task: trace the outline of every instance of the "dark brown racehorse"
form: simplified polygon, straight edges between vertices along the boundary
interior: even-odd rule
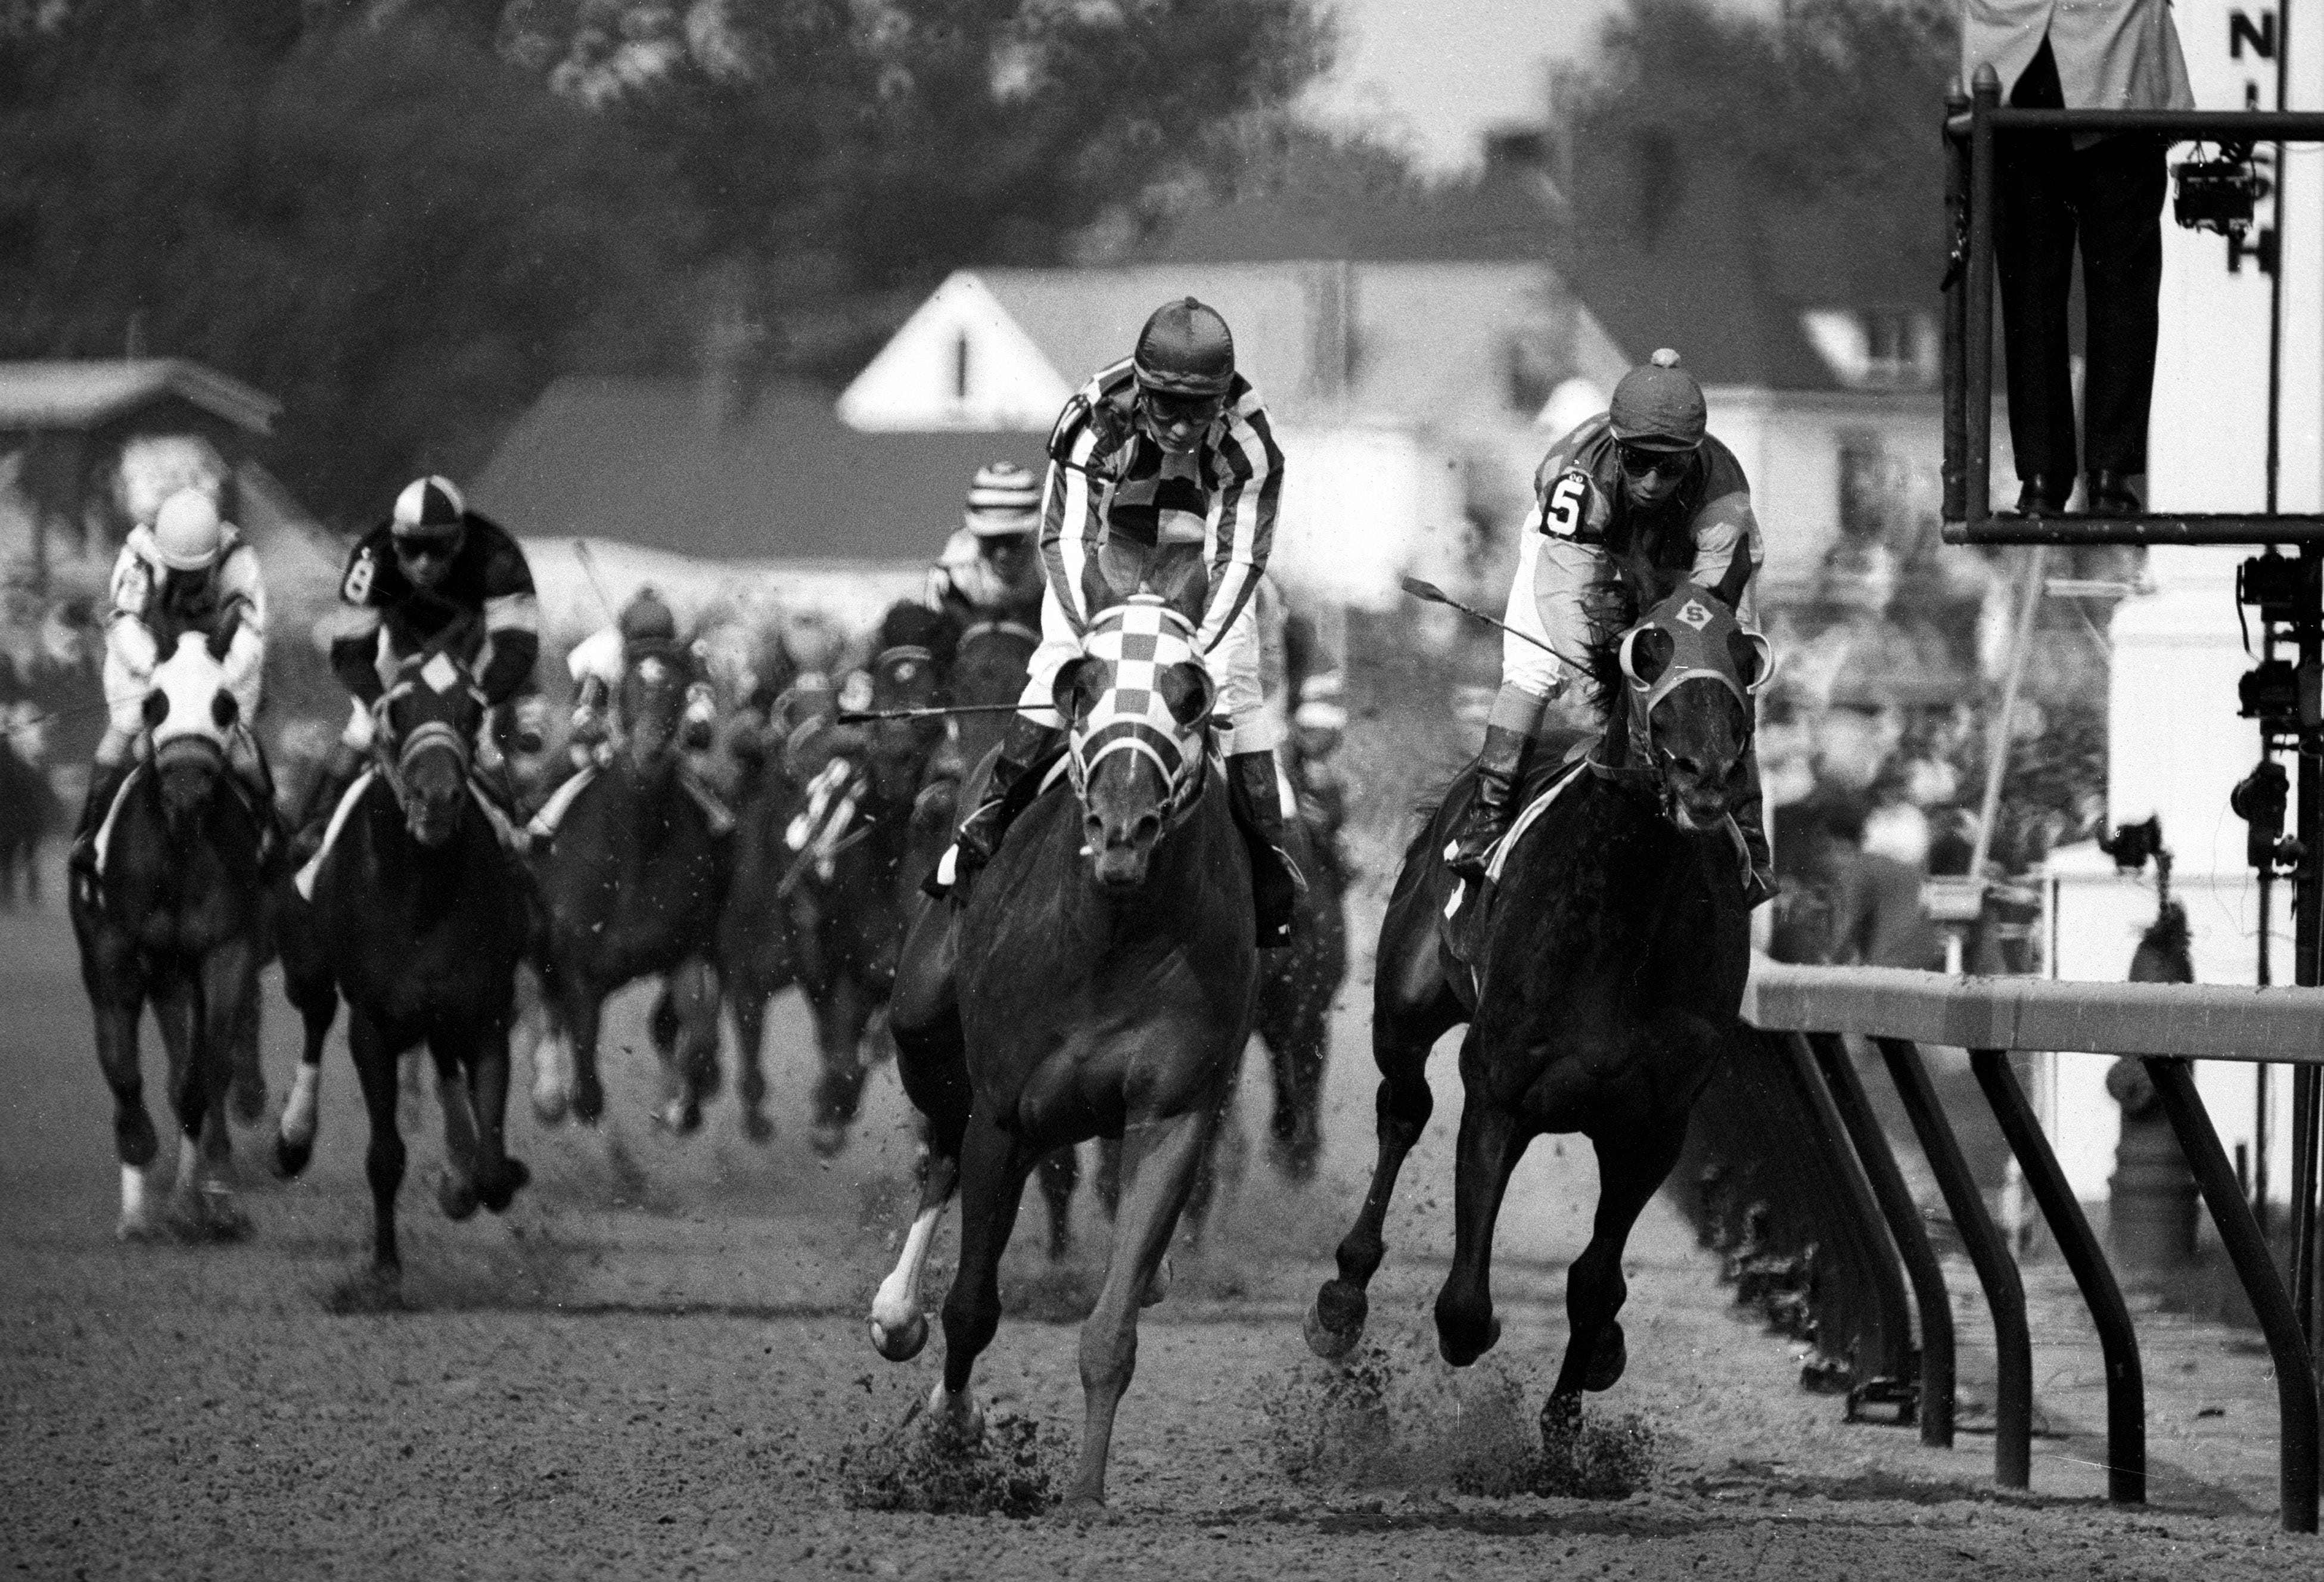
[[[486,710],[468,667],[440,648],[407,658],[383,701],[374,765],[343,800],[324,848],[283,898],[279,938],[288,993],[306,1021],[306,1054],[277,1145],[278,1168],[294,1173],[312,1149],[312,1076],[337,996],[348,1006],[348,1043],[371,1124],[365,1169],[374,1202],[374,1274],[387,1281],[401,1274],[394,1208],[407,1158],[398,1120],[400,1056],[425,1042],[438,1074],[448,1168],[437,1191],[447,1216],[463,1220],[480,1205],[498,1213],[530,1178],[524,1164],[506,1153],[504,1136],[514,973],[533,924],[529,882],[471,783],[474,745]]]
[[[807,998],[814,1017],[821,1065],[813,1102],[810,1141],[826,1157],[844,1148],[860,1105],[867,1072],[865,1047],[875,1015],[888,1004],[909,906],[933,852],[915,822],[928,759],[943,739],[943,722],[922,718],[826,728],[793,774],[769,766],[761,790],[744,812],[733,895],[719,930],[741,1049],[746,1126],[765,1090],[760,1066],[767,1001],[795,983]],[[927,648],[905,642],[885,648],[871,665],[871,711],[924,708],[941,701],[941,679]]]
[[[624,739],[572,797],[549,841],[535,840],[531,859],[547,919],[538,961],[549,1037],[559,1045],[545,1064],[569,1050],[572,1113],[594,1123],[603,1111],[604,1093],[597,1056],[603,1003],[613,991],[641,978],[668,974],[665,1004],[649,1028],[665,1069],[665,1095],[655,1118],[681,1134],[699,1127],[702,1103],[716,1088],[719,989],[715,931],[728,889],[732,842],[684,775],[683,737],[691,670],[677,649],[648,648],[627,658],[616,703]]]
[[[925,910],[905,951],[910,992],[899,982],[895,1027],[904,1087],[929,1121],[927,1179],[901,1259],[873,1302],[872,1340],[892,1360],[914,1356],[927,1339],[918,1290],[936,1222],[956,1188],[963,1204],[960,1265],[944,1308],[946,1362],[930,1406],[936,1420],[973,1426],[972,1368],[999,1325],[998,1271],[1028,1174],[1051,1151],[1097,1136],[1127,1139],[1128,1181],[1104,1285],[1081,1337],[1086,1422],[1070,1500],[1101,1503],[1114,1416],[1135,1365],[1137,1310],[1164,1292],[1164,1254],[1213,1130],[1221,1099],[1249,1035],[1259,965],[1251,932],[1250,859],[1206,742],[1213,687],[1195,656],[1187,607],[1199,607],[1199,577],[1176,607],[1143,593],[1094,620],[1083,653],[1060,671],[1055,694],[1069,726],[1069,775],[1042,792],[1015,822],[965,903]]]
[[[1582,1132],[1594,1144],[1600,1188],[1591,1241],[1568,1272],[1568,1349],[1542,1417],[1545,1435],[1578,1422],[1581,1392],[1609,1389],[1624,1370],[1622,1249],[1635,1219],[1678,1157],[1691,1110],[1735,1027],[1748,966],[1748,923],[1738,842],[1728,821],[1752,728],[1750,694],[1767,671],[1765,640],[1743,630],[1714,594],[1683,584],[1619,639],[1591,656],[1609,722],[1588,763],[1510,846],[1487,897],[1461,889],[1460,908],[1490,907],[1467,965],[1453,954],[1443,923],[1457,886],[1442,856],[1472,783],[1465,772],[1408,849],[1381,928],[1373,1015],[1379,1156],[1368,1196],[1306,1321],[1309,1344],[1324,1357],[1343,1357],[1363,1332],[1367,1283],[1384,1255],[1380,1227],[1402,1163],[1433,1109],[1425,1065],[1436,1039],[1460,1022],[1470,1024],[1459,1059],[1464,1098],[1457,1145],[1454,1260],[1434,1307],[1441,1352],[1455,1366],[1473,1363],[1499,1337],[1488,1283],[1493,1228],[1507,1182],[1530,1141],[1539,1134]]]
[[[248,1220],[234,1204],[226,1174],[231,1145],[224,1113],[235,1048],[254,1003],[261,949],[263,883],[258,819],[231,785],[226,746],[239,711],[220,662],[234,632],[231,621],[215,639],[187,631],[156,668],[144,706],[146,762],[134,771],[110,819],[97,877],[72,884],[69,905],[94,1017],[98,1058],[115,1105],[115,1136],[122,1173],[122,1237],[148,1235],[161,1227],[149,1186],[159,1140],[143,1099],[138,1035],[144,1007],[152,1005],[169,1055],[169,1096],[181,1140],[170,1219],[182,1233],[224,1238],[246,1234]]]

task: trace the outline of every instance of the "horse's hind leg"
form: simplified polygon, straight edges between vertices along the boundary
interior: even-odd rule
[[[1454,1366],[1468,1366],[1496,1343],[1501,1326],[1493,1315],[1489,1274],[1495,1224],[1509,1178],[1532,1135],[1509,1111],[1494,1102],[1480,1081],[1468,1083],[1457,1142],[1455,1188],[1455,1246],[1452,1265],[1434,1307],[1441,1355]]]
[[[604,996],[576,972],[558,973],[551,997],[555,1023],[560,1023],[573,1064],[570,1091],[571,1112],[579,1122],[595,1125],[603,1114],[604,1096],[596,1054]]]
[[[211,1239],[234,1240],[248,1235],[252,1223],[235,1202],[230,1186],[232,1144],[226,1119],[228,1097],[238,1079],[237,1065],[245,1039],[254,1039],[257,1007],[257,946],[247,938],[232,940],[212,950],[197,970],[198,990],[193,997],[189,1068],[199,1071],[199,1114],[194,1131],[200,1164],[195,1204],[199,1232]]]
[[[701,1127],[703,1103],[714,1096],[719,1084],[717,1053],[719,989],[716,971],[706,960],[696,956],[679,964],[664,980],[651,1016],[652,1039],[663,1062],[668,1084],[664,1103],[655,1115],[659,1123],[679,1135],[689,1135]]]
[[[961,1242],[958,1267],[942,1311],[946,1349],[943,1378],[930,1402],[932,1412],[964,1427],[973,1425],[979,1416],[969,1389],[973,1365],[996,1332],[1001,1314],[998,1278],[1000,1264],[1014,1225],[1027,1176],[1038,1157],[1020,1147],[990,1118],[971,1111],[960,1152]]]
[[[390,1033],[361,1008],[350,1007],[348,1041],[370,1122],[370,1139],[364,1163],[374,1209],[374,1274],[390,1283],[401,1273],[395,1223],[395,1200],[406,1168],[406,1149],[398,1127],[400,1045]]]
[[[1367,1285],[1384,1256],[1383,1223],[1404,1159],[1419,1138],[1434,1108],[1425,1067],[1436,1039],[1463,1018],[1460,1004],[1442,981],[1428,886],[1401,886],[1384,924],[1377,969],[1372,1030],[1375,1062],[1381,1074],[1376,1102],[1378,1152],[1375,1172],[1355,1223],[1336,1251],[1338,1276],[1322,1285],[1305,1323],[1310,1349],[1329,1360],[1346,1356],[1361,1338],[1368,1310]]]
[[[232,1049],[232,1072],[229,1093],[235,1119],[246,1126],[254,1124],[263,1118],[269,1098],[261,1053],[263,1019],[256,972],[253,972],[246,992],[246,1002],[238,1017]]]
[[[1684,1141],[1685,1124],[1683,1118],[1592,1140],[1599,1164],[1600,1191],[1591,1241],[1568,1271],[1566,1298],[1570,1336],[1558,1376],[1541,1416],[1545,1436],[1569,1430],[1579,1421],[1581,1392],[1609,1389],[1620,1377],[1628,1360],[1623,1335],[1617,1317],[1628,1292],[1619,1261],[1635,1221],[1675,1163]]]
[[[735,1027],[737,1044],[738,1091],[744,1136],[754,1143],[765,1143],[773,1137],[776,1127],[764,1110],[768,1086],[761,1064],[761,1049],[770,990],[754,981],[730,980],[728,993]]]
[[[1102,1504],[1111,1439],[1119,1405],[1135,1371],[1138,1314],[1156,1284],[1165,1252],[1206,1151],[1217,1110],[1211,1105],[1133,1128],[1125,1145],[1127,1180],[1104,1283],[1080,1334],[1080,1371],[1085,1396],[1085,1424],[1079,1459],[1066,1498],[1071,1504]]]
[[[465,1087],[455,1084],[444,1093],[448,1143],[455,1090],[458,1092],[471,1127],[471,1176],[475,1201],[496,1215],[505,1209],[514,1196],[530,1179],[527,1165],[506,1153],[505,1121],[512,1064],[507,1029],[495,1022],[475,1034],[458,1051],[457,1067],[465,1075]]]
[[[814,1096],[814,1121],[809,1141],[818,1154],[831,1158],[843,1149],[858,1110],[866,1074],[861,1046],[872,1007],[869,989],[850,972],[844,971],[813,1006],[822,1066]]]

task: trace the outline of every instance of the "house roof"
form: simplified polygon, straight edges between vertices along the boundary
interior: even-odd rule
[[[826,391],[801,386],[777,386],[737,414],[724,409],[697,379],[575,376],[558,381],[514,428],[468,491],[477,506],[521,535],[604,538],[714,559],[930,560],[958,520],[969,479],[981,464],[1001,458],[1033,466],[1041,460],[1041,437],[1028,433],[862,433],[839,421]]]
[[[269,432],[281,403],[246,384],[201,364],[180,359],[141,359],[118,361],[47,361],[0,362],[0,429],[91,428],[162,397],[176,396],[255,435]]]
[[[1143,322],[1159,302],[1191,294],[1219,308],[1233,330],[1238,367],[1251,379],[1279,421],[1354,415],[1434,424],[1484,418],[1524,422],[1557,380],[1579,374],[1609,385],[1628,365],[1621,349],[1544,262],[1480,261],[1377,262],[1312,258],[1259,262],[1185,262],[1093,268],[958,271],[932,294],[841,399],[840,410],[856,427],[1047,428],[1062,393],[1128,354]],[[1541,392],[1518,400],[1510,375],[1520,364]],[[1010,381],[1007,367],[1032,368]]]

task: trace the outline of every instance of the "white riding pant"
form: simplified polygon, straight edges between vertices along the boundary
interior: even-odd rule
[[[1204,658],[1216,689],[1213,714],[1219,749],[1224,756],[1272,751],[1283,735],[1280,719],[1268,711],[1262,692],[1258,600],[1251,599]],[[1029,661],[1028,681],[1019,704],[1019,714],[1047,728],[1060,729],[1064,722],[1053,705],[1056,677],[1065,664],[1083,652],[1081,639],[1053,588],[1045,591],[1041,613],[1042,639]]]

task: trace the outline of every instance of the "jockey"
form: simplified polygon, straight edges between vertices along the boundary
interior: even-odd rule
[[[1553,446],[1536,472],[1536,504],[1526,519],[1506,621],[1517,633],[1503,639],[1503,676],[1477,765],[1477,790],[1450,842],[1450,866],[1473,881],[1482,879],[1494,848],[1508,828],[1526,755],[1549,701],[1569,685],[1569,665],[1609,638],[1602,615],[1622,563],[1644,563],[1667,583],[1688,578],[1724,600],[1748,627],[1753,619],[1750,583],[1764,556],[1744,473],[1732,452],[1708,433],[1702,387],[1665,348],[1618,382],[1607,412],[1588,419]],[[1749,785],[1734,814],[1753,866],[1748,900],[1754,907],[1775,894],[1754,755],[1748,747],[1740,768]]]
[[[631,663],[649,654],[658,654],[682,667],[690,677],[679,746],[686,751],[705,751],[712,743],[716,714],[714,690],[692,651],[680,643],[677,618],[655,589],[642,585],[624,605],[614,624],[600,630],[574,648],[567,662],[577,691],[568,741],[576,769],[587,761],[598,748],[617,733],[618,722],[610,718],[622,677]]]
[[[103,681],[110,721],[97,750],[69,862],[78,871],[94,872],[97,834],[132,768],[134,746],[144,729],[143,709],[153,670],[178,635],[189,630],[214,637],[232,619],[235,631],[223,659],[226,684],[239,708],[229,739],[229,762],[271,845],[279,823],[272,778],[251,727],[260,704],[264,654],[265,594],[256,553],[221,516],[208,492],[186,487],[163,501],[152,524],[133,528],[113,570]]]
[[[1051,704],[1055,677],[1079,651],[1083,630],[1110,593],[1107,569],[1154,565],[1169,555],[1201,556],[1210,577],[1196,642],[1215,678],[1231,793],[1254,842],[1254,889],[1260,943],[1270,947],[1287,943],[1297,872],[1283,851],[1282,819],[1274,750],[1280,731],[1263,709],[1254,593],[1272,547],[1284,462],[1259,394],[1235,370],[1231,333],[1216,310],[1188,298],[1164,304],[1145,322],[1131,356],[1102,370],[1067,403],[1052,432],[1039,544],[1046,575],[1038,648],[982,802],[959,828],[957,869],[964,878],[986,863],[1038,784],[1033,771],[1060,746],[1064,723]]]
[[[977,471],[966,497],[963,526],[953,532],[937,563],[929,570],[924,603],[947,618],[956,637],[979,621],[1012,620],[1030,627],[1038,625],[1046,581],[1036,537],[1041,526],[1041,492],[1038,481],[1028,471],[1009,462],[995,462]]]
[[[355,700],[348,724],[308,801],[302,841],[315,838],[361,770],[376,732],[374,712],[401,661],[465,622],[471,628],[458,645],[489,710],[510,703],[530,676],[538,654],[538,604],[529,563],[513,536],[467,508],[457,487],[438,475],[410,483],[399,495],[390,520],[368,532],[352,550],[341,582],[340,599],[359,613],[355,625],[334,639],[330,647],[331,667]],[[478,742],[479,766],[499,760],[488,729]]]

